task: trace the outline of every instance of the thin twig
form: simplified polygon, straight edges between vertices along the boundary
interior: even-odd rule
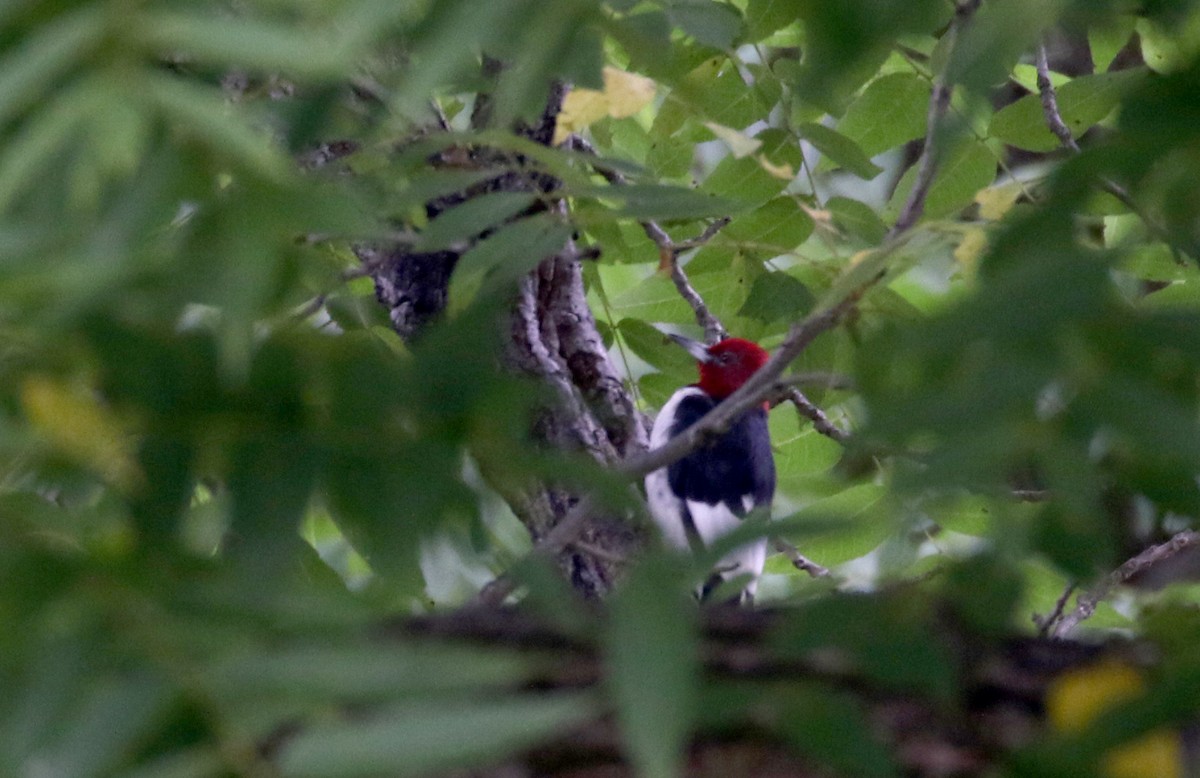
[[[926,131],[915,181],[896,220],[888,234],[892,237],[902,234],[914,226],[923,214],[926,200],[936,173],[939,149],[937,145],[941,126],[950,104],[953,85],[948,83],[944,75],[939,75],[934,81],[926,119]],[[953,37],[950,42],[951,49],[956,43],[958,35],[980,6],[982,0],[963,0],[956,5],[955,17],[947,34]]]
[[[1078,155],[1082,149],[1074,138],[1060,112],[1055,88],[1051,80],[1045,46],[1043,42],[1038,46],[1036,58],[1037,80],[1044,116],[1048,129],[1057,137],[1063,147]],[[1167,231],[1147,214],[1134,200],[1127,190],[1115,181],[1107,178],[1100,178],[1100,185],[1103,190],[1117,199],[1141,220],[1153,237],[1167,245],[1177,263],[1183,265],[1186,261],[1172,241]]]
[[[1039,90],[1044,116],[1049,129],[1058,139],[1062,146],[1078,153],[1080,148],[1059,112],[1055,88],[1051,82],[1045,44],[1038,45],[1036,57],[1037,85]]]
[[[831,573],[827,568],[809,559],[799,552],[797,548],[782,538],[775,537],[773,541],[774,548],[788,558],[797,569],[807,573],[814,578],[828,577]]]
[[[1052,612],[1045,617],[1039,617],[1036,613],[1031,618],[1038,629],[1039,637],[1048,637],[1057,624],[1062,620],[1067,602],[1077,587],[1076,582],[1071,582],[1066,586],[1058,599]]]
[[[1164,543],[1150,547],[1127,561],[1086,592],[1078,596],[1075,609],[1060,620],[1052,632],[1054,638],[1067,638],[1078,624],[1093,615],[1098,604],[1107,598],[1114,588],[1125,583],[1136,575],[1142,573],[1185,549],[1200,545],[1200,532],[1188,530],[1178,533]]]
[[[694,238],[677,242],[654,220],[644,220],[639,222],[647,236],[658,248],[662,264],[670,269],[671,277],[676,289],[693,310],[697,323],[704,330],[706,341],[711,344],[728,337],[728,333],[717,317],[713,315],[704,300],[692,286],[679,261],[680,253],[706,245],[722,229],[730,223],[730,217],[723,217],[707,225],[701,234]],[[610,184],[617,186],[627,185],[627,180],[621,172],[610,167],[598,164],[593,166]],[[584,139],[573,135],[567,141],[568,148],[598,158],[596,150]]]
[[[833,424],[823,410],[809,400],[799,388],[794,386],[787,390],[785,395],[796,407],[799,414],[811,421],[816,431],[840,443],[845,443],[849,438],[849,434]]]

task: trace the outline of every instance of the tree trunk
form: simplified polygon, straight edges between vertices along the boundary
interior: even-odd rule
[[[647,424],[610,360],[586,299],[580,253],[571,240],[558,252],[546,258],[519,283],[506,321],[497,325],[509,334],[501,361],[505,369],[549,386],[553,400],[539,409],[533,431],[537,440],[558,450],[583,451],[606,466],[648,447]],[[393,327],[407,342],[420,337],[423,330],[444,312],[453,268],[466,249],[418,252],[401,243],[384,246],[360,246],[355,250],[374,280],[379,301],[387,308]],[[576,590],[587,598],[602,597],[611,587],[617,572],[615,560],[624,557],[640,542],[636,532],[617,517],[595,517],[575,545],[558,554],[557,562]],[[512,485],[492,476],[496,470],[480,460],[480,469],[526,526],[535,542],[561,521],[580,497],[552,484]],[[483,170],[504,164],[504,169],[466,190],[425,204],[430,219],[487,192],[551,192],[558,183],[538,171],[512,171],[513,156],[478,147],[465,151],[469,164]],[[523,137],[548,146],[566,86],[555,84],[538,122],[515,128]],[[480,95],[471,119],[480,130],[490,115],[488,96]],[[463,165],[463,149],[456,149],[430,160],[433,165],[446,164],[450,152],[456,165]],[[497,65],[485,59],[485,72],[494,75]],[[566,204],[551,205],[565,212]]]

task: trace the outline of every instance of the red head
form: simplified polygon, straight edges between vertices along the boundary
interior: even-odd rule
[[[769,355],[763,348],[748,340],[737,338],[728,338],[708,347],[695,341],[677,336],[671,336],[698,359],[700,378],[698,385],[704,392],[717,399],[727,397],[739,388],[760,368],[767,362]]]

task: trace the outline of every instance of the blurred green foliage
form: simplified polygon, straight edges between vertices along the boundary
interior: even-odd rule
[[[836,576],[813,582],[781,558],[770,561],[762,598],[798,609],[770,645],[794,662],[835,651],[871,686],[952,707],[962,693],[954,659],[927,626],[939,606],[982,636],[1032,630],[1030,613],[1048,614],[1068,581],[1089,581],[1200,516],[1200,196],[1200,11],[1193,2],[988,2],[959,30],[952,3],[782,0],[435,0],[57,1],[9,3],[0,13],[0,689],[0,776],[405,775],[491,764],[616,710],[630,761],[644,776],[679,776],[692,732],[752,722],[835,775],[896,775],[894,759],[871,735],[862,699],[826,684],[732,688],[701,681],[685,566],[655,553],[633,569],[602,626],[585,619],[561,583],[535,565],[522,568],[530,603],[603,657],[605,683],[585,690],[536,691],[557,661],[539,652],[375,636],[381,620],[459,603],[529,549],[523,531],[478,474],[475,461],[503,462],[512,477],[586,481],[594,472],[529,442],[528,419],[540,391],[498,372],[496,318],[514,281],[572,236],[603,253],[585,268],[590,304],[636,399],[649,413],[692,374],[688,361],[665,345],[655,326],[695,327],[637,220],[658,219],[677,241],[695,237],[712,216],[733,220],[685,264],[695,287],[732,333],[772,345],[863,265],[887,271],[844,326],[822,336],[797,361],[796,370],[847,375],[852,382],[805,389],[853,439],[845,450],[781,405],[770,416],[779,469],[778,530]],[[1027,774],[1084,774],[1108,746],[1197,713],[1197,590],[1179,585],[1157,599],[1128,596],[1087,624],[1151,635],[1164,652],[1153,698],[1134,701],[1075,736],[1057,735],[1013,763]],[[449,289],[450,314],[413,346],[395,336],[352,247],[417,230],[422,251],[451,247],[488,232],[462,259]],[[601,159],[630,182],[610,187],[584,154],[535,144],[510,129],[540,117],[553,81],[600,90],[605,65],[652,79],[657,97],[632,116],[603,115],[585,130]],[[912,185],[911,144],[923,137],[934,79],[955,85],[923,221],[897,241],[885,237]],[[1049,31],[1071,72],[1055,73],[1061,114],[1084,152],[1061,152],[1028,85],[1034,48]],[[552,192],[495,192],[429,219],[422,206],[504,171],[553,177]],[[488,171],[427,163],[434,153],[487,147],[498,160]],[[548,198],[570,202],[570,211],[509,220]],[[336,141],[354,153],[317,166],[312,156]],[[1014,501],[1013,490],[1041,493],[1038,503]],[[486,91],[490,115],[472,123]]]

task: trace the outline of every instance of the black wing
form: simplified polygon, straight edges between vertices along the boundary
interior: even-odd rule
[[[668,481],[673,492],[685,499],[712,505],[722,503],[739,518],[748,512],[745,497],[750,496],[750,508],[770,504],[775,489],[776,475],[769,439],[766,410],[756,407],[740,416],[727,432],[709,445],[691,453],[668,467]],[[678,407],[675,423],[669,432],[673,438],[695,423],[716,405],[716,401],[706,395],[699,394],[682,399]]]

